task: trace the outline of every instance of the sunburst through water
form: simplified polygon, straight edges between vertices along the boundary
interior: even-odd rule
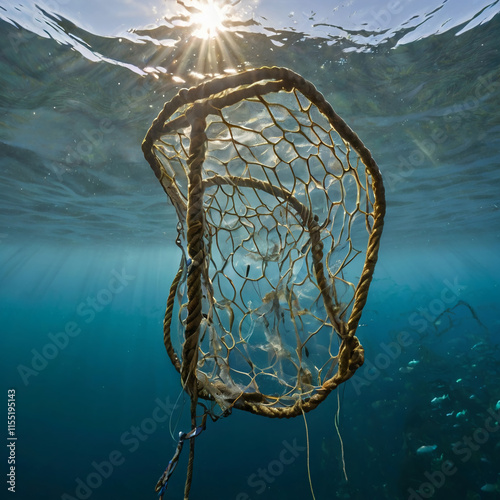
[[[239,1],[233,2],[221,0],[200,0],[188,1],[178,0],[177,4],[188,13],[165,18],[166,22],[186,29],[190,32],[177,61],[178,68],[182,73],[189,72],[192,76],[200,78],[235,71],[237,67],[243,63],[242,56],[238,53],[237,44],[235,40],[234,28],[241,25],[241,11],[238,7]]]
[[[193,8],[193,13],[190,15],[192,24],[197,28],[193,31],[193,35],[202,39],[210,39],[225,31],[224,21],[227,19],[227,13],[229,8],[229,4],[221,4],[212,0],[205,2],[196,2],[196,4]]]

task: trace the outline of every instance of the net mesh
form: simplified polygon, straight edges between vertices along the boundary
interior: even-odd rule
[[[234,407],[272,417],[291,417],[314,408],[363,363],[363,350],[355,334],[377,257],[385,207],[383,186],[379,170],[368,150],[310,82],[285,68],[263,68],[214,80],[180,92],[164,108],[151,127],[142,146],[145,155],[175,207],[179,219],[177,243],[182,252],[179,269],[170,290],[164,325],[164,340],[170,359],[181,375],[183,385],[193,398],[209,399],[224,413]],[[174,316],[177,320],[177,334],[172,329]]]

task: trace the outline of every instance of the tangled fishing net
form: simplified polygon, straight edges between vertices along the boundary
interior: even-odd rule
[[[334,388],[351,377],[363,362],[363,348],[355,335],[377,259],[385,209],[384,191],[381,174],[369,151],[311,83],[286,68],[260,68],[220,78],[181,91],[164,106],[143,141],[143,153],[177,211],[180,266],[170,289],[164,323],[164,341],[169,357],[180,375],[183,386],[191,398],[192,422],[196,428],[196,408],[200,398],[211,415],[226,414],[234,408],[269,417],[290,418],[314,409]]]

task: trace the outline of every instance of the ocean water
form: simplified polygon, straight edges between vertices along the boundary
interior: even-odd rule
[[[1,497],[59,499],[155,498],[154,486],[175,452],[177,432],[189,430],[189,404],[163,346],[162,323],[167,294],[181,255],[174,241],[177,217],[140,150],[141,140],[166,100],[183,88],[227,71],[270,65],[287,66],[312,81],[370,149],[384,176],[388,210],[377,268],[357,334],[365,349],[365,363],[356,375],[307,416],[311,478],[315,499],[500,499],[500,265],[500,5],[499,1],[359,2],[225,2],[227,20],[217,36],[205,38],[192,18],[197,6],[191,2],[100,4],[64,1],[40,3],[0,1],[0,283],[1,367],[5,444],[2,462],[3,478],[15,466],[15,495],[4,480]],[[306,430],[303,419],[273,420],[237,411],[212,424],[198,437],[191,499],[312,499],[307,470]],[[182,498],[188,451],[184,451],[164,498]],[[9,390],[15,390],[15,442],[8,436]],[[334,428],[338,403],[343,448]]]

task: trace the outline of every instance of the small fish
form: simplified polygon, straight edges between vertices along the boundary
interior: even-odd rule
[[[497,402],[495,408],[496,411],[500,410],[500,400],[498,401]]]
[[[465,417],[466,413],[467,415],[467,410],[462,410],[464,411],[459,412],[456,414],[456,418],[460,418]]]
[[[500,492],[500,489],[498,485],[489,483],[485,483],[481,488],[481,491],[489,493],[495,493]]]
[[[437,449],[437,445],[426,445],[419,447],[416,451],[416,453],[420,455],[425,454],[427,454],[432,452]]]
[[[418,360],[412,359],[414,360],[411,360],[408,364],[408,366],[415,366],[421,362]]]
[[[448,394],[444,394],[444,395],[439,397],[435,397],[431,400],[431,404],[439,404],[446,400],[447,399],[449,399],[449,395]]]
[[[413,367],[409,366],[405,366],[407,367],[400,367],[398,371],[401,373],[411,373],[409,372],[413,371]]]
[[[482,341],[477,343],[471,348],[471,350],[480,349],[484,347],[486,348],[488,347],[486,343]]]

